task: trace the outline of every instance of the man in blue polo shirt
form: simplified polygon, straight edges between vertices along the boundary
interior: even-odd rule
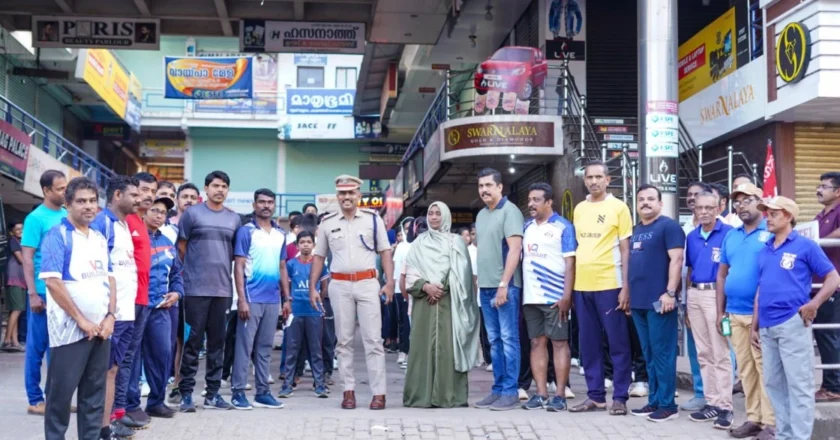
[[[692,329],[697,351],[707,404],[704,408],[690,415],[693,421],[714,421],[714,427],[721,429],[730,429],[733,420],[732,391],[732,367],[728,342],[717,330],[717,315],[716,284],[722,245],[725,235],[732,227],[725,224],[717,218],[719,210],[719,197],[712,193],[704,192],[696,197],[694,210],[700,224],[695,230],[688,234],[686,246],[687,286],[687,313],[686,320]]]
[[[775,422],[774,413],[763,386],[762,363],[761,351],[750,346],[750,330],[752,326],[752,316],[759,277],[758,256],[773,235],[767,229],[767,224],[758,208],[764,192],[751,183],[743,183],[732,192],[733,207],[742,225],[730,231],[725,237],[721,251],[721,261],[716,285],[718,329],[722,332],[722,323],[725,318],[729,319],[731,326],[731,342],[735,352],[739,375],[745,395],[747,419],[740,427],[729,430],[733,438],[751,438],[766,430],[765,437],[773,437]]]
[[[782,439],[806,440],[811,438],[815,413],[815,392],[814,359],[811,324],[815,319],[818,308],[840,287],[840,276],[817,243],[800,235],[792,229],[800,210],[794,201],[784,197],[776,197],[758,204],[758,209],[767,213],[768,230],[775,234],[775,239],[768,242],[759,255],[759,290],[754,311],[751,336],[753,344],[757,346],[759,335],[764,364],[764,385],[776,413],[776,437]],[[814,297],[810,298],[812,276],[824,277],[823,285]]]
[[[252,406],[245,396],[249,366],[254,350],[256,393],[254,405],[259,408],[283,408],[282,404],[271,395],[268,381],[273,340],[280,312],[281,286],[286,289],[287,276],[286,265],[286,234],[272,220],[275,210],[275,192],[264,188],[254,192],[254,216],[251,222],[240,227],[236,233],[234,277],[239,294],[237,307],[239,316],[236,332],[236,345],[232,375],[232,406],[238,410],[251,410]]]

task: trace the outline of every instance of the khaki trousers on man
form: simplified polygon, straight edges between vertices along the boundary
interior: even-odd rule
[[[775,418],[774,411],[764,388],[762,355],[761,351],[754,348],[750,342],[750,330],[753,320],[752,315],[741,315],[729,314],[732,330],[731,340],[735,353],[739,376],[743,386],[745,397],[745,403],[748,420],[755,423],[775,426]]]
[[[386,379],[385,354],[381,334],[382,322],[379,293],[380,287],[376,278],[357,282],[331,280],[328,292],[334,310],[337,338],[336,350],[344,391],[355,391],[356,381],[354,371],[354,350],[356,323],[358,318],[365,354],[367,368],[373,395],[386,395]]]
[[[697,350],[697,357],[700,368],[704,386],[704,393],[708,404],[724,410],[733,410],[732,400],[733,374],[728,342],[718,331],[717,316],[716,293],[714,289],[702,290],[693,287],[688,289],[686,309]]]

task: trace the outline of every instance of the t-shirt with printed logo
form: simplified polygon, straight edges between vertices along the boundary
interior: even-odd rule
[[[268,232],[264,230],[252,220],[251,222],[239,228],[236,235],[236,240],[234,253],[236,257],[245,257],[246,261],[244,270],[245,282],[245,293],[248,303],[269,304],[275,304],[280,303],[280,266],[286,258],[286,234],[273,221]]]
[[[575,256],[577,246],[573,224],[554,212],[551,217],[541,224],[534,219],[529,219],[524,226],[523,248],[524,252],[523,265],[523,304],[534,304],[543,305],[554,304],[563,297],[566,289],[574,287],[565,285],[566,262],[565,258]]]
[[[291,286],[291,304],[292,314],[299,317],[312,316],[321,316],[321,312],[312,307],[309,296],[309,283],[312,266],[312,260],[306,262],[299,258],[290,259],[286,264]],[[330,278],[325,265],[319,278],[319,282],[315,289],[320,293],[321,287],[320,282]]]
[[[126,221],[120,221],[114,212],[107,207],[99,213],[89,227],[96,230],[106,237],[115,280],[117,297],[115,319],[119,321],[133,321],[135,317],[135,304],[138,288],[138,273],[134,253],[134,246],[130,230]]]

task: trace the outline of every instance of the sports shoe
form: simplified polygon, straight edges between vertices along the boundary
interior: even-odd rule
[[[519,388],[518,393],[518,399],[521,401],[527,401],[529,398],[527,391],[521,388]]]
[[[397,362],[398,364],[402,364],[406,363],[406,357],[407,359],[406,353],[404,353],[400,352],[398,356]]]
[[[546,404],[546,410],[549,412],[559,412],[567,410],[567,404],[566,399],[558,396],[553,396]]]
[[[135,409],[130,411],[127,411],[125,415],[130,417],[131,419],[143,424],[147,424],[151,422],[151,418],[140,408]]]
[[[680,409],[684,411],[693,412],[700,411],[704,409],[706,405],[706,399],[702,398],[695,397],[690,400],[684,404],[680,405]]]
[[[581,365],[580,360],[577,358],[572,358],[571,361],[571,366],[574,367],[580,367]]]
[[[233,394],[231,400],[231,404],[235,410],[252,410],[253,407],[246,397],[244,392],[238,391]]]
[[[481,409],[487,409],[499,399],[502,397],[497,394],[493,394],[491,393],[485,398],[474,403],[474,407]]]
[[[646,417],[652,414],[657,411],[657,408],[653,406],[649,405],[645,405],[644,407],[636,409],[631,410],[630,413],[633,415],[642,417]]]
[[[127,413],[118,420],[121,424],[128,428],[135,430],[139,430],[146,429],[150,423],[150,419],[146,420],[143,420],[128,413]],[[147,419],[149,417],[146,415]]]
[[[134,437],[135,433],[133,430],[121,423],[121,421],[114,421],[109,426],[111,434],[110,439],[130,439]]]
[[[284,404],[278,401],[269,393],[264,393],[255,396],[254,406],[258,408],[279,409],[284,409]]]
[[[547,391],[549,395],[554,395],[552,394],[556,393],[557,387],[555,382],[552,382],[547,385]]]
[[[672,409],[658,409],[648,416],[646,420],[653,422],[663,422],[679,418],[679,411]]]
[[[275,380],[272,375],[269,375],[268,380],[268,382],[270,385],[275,384]],[[247,386],[246,384],[246,389],[248,389]]]
[[[229,380],[222,379],[220,384],[220,388],[231,388],[231,382],[227,381]]]
[[[312,370],[308,360],[306,362],[305,360],[304,371],[306,372],[310,372]]]
[[[278,393],[277,397],[282,398],[288,398],[293,396],[294,395],[294,391],[292,387],[288,386],[283,386]]]
[[[632,397],[645,397],[649,395],[649,388],[647,382],[636,382],[630,385],[629,395]]]
[[[569,386],[566,386],[565,391],[565,398],[568,399],[575,399],[576,397],[575,393],[573,392]]]
[[[230,410],[234,407],[231,405],[222,398],[220,394],[216,393],[217,394],[210,396],[209,394],[205,399],[203,405],[204,409],[225,410]]]
[[[328,398],[329,396],[329,392],[326,387],[322,386],[317,386],[314,391],[315,395],[319,398]]]
[[[143,382],[141,385],[140,390],[141,388],[141,397],[148,397],[148,396],[150,392],[150,388],[148,384],[149,383]]]
[[[207,390],[205,387],[200,394],[201,397],[206,397],[207,395]]]
[[[492,364],[488,364],[485,368],[485,371],[488,372],[493,372],[493,368]]]
[[[585,371],[583,366],[580,366],[578,372],[579,370],[579,375],[583,376],[585,375]]]
[[[718,408],[710,405],[706,405],[702,410],[695,412],[690,415],[690,420],[697,422],[704,422],[713,421],[717,419],[721,412]]]
[[[192,395],[188,394],[181,396],[180,400],[180,404],[179,411],[186,413],[196,413],[196,408],[193,402]]]
[[[544,409],[546,404],[547,398],[534,394],[526,403],[522,404],[522,408],[528,410]]]
[[[512,410],[520,407],[520,399],[516,396],[502,396],[494,402],[490,407],[490,410],[495,411],[503,411]]]
[[[206,355],[206,351],[205,349],[201,349],[199,353],[199,360],[201,360],[205,359]]]
[[[177,412],[165,405],[161,404],[161,405],[151,408],[147,408],[146,412],[150,417],[157,418],[173,418]]]
[[[178,388],[172,389],[167,399],[167,402],[171,404],[180,404],[181,402],[181,396],[180,392]]]
[[[406,368],[407,370],[407,361],[406,363],[400,364],[399,365],[400,368],[405,370]]]
[[[609,379],[605,379],[604,381],[604,385],[605,389],[611,389],[613,386],[613,381]]]
[[[715,421],[713,427],[719,429],[725,429],[727,430],[731,428],[733,423],[734,417],[734,412],[730,410],[720,410],[719,415]]]

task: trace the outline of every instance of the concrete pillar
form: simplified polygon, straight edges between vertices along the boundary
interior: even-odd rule
[[[638,50],[640,147],[641,183],[654,184],[662,193],[664,206],[662,214],[678,220],[679,203],[678,190],[678,155],[679,147],[678,88],[677,63],[678,59],[677,20],[677,0],[638,0],[639,46]]]

